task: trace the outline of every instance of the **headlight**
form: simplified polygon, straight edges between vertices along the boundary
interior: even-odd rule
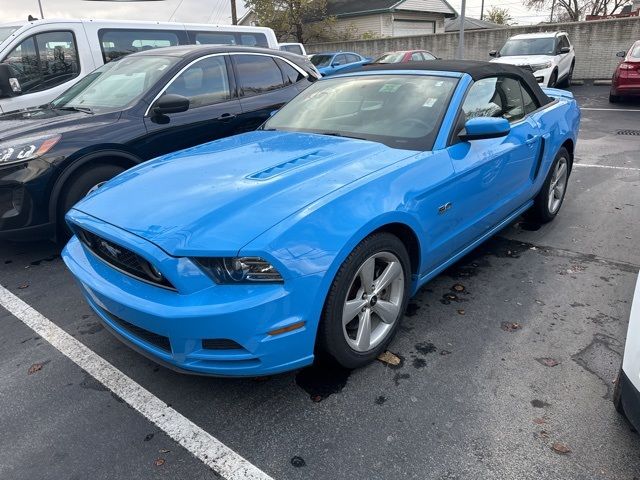
[[[56,145],[60,139],[62,135],[47,135],[49,136],[29,137],[19,138],[14,140],[10,140],[0,143],[0,165],[5,164],[18,162],[35,159],[43,155]]]
[[[266,282],[278,283],[283,281],[282,277],[275,267],[265,260],[259,257],[227,257],[223,258],[195,258],[193,259],[199,267],[219,284]]]
[[[531,64],[530,66],[531,68],[534,72],[540,70],[546,69],[551,67],[552,66],[552,62],[548,61],[547,62],[536,64]]]

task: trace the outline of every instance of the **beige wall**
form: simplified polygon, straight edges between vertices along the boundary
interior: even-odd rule
[[[500,48],[508,37],[522,33],[563,30],[567,32],[576,50],[576,63],[574,79],[603,79],[610,78],[619,60],[615,55],[618,51],[627,50],[634,41],[640,38],[640,17],[536,26],[521,26],[498,29],[469,31],[465,33],[465,59],[488,60],[488,51]],[[374,57],[387,51],[410,49],[425,49],[445,59],[453,59],[458,43],[458,33],[450,32],[419,36],[403,37],[328,43],[306,46],[309,53],[324,51],[354,51],[366,56]]]

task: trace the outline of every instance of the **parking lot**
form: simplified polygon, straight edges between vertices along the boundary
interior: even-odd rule
[[[547,226],[517,222],[431,282],[411,301],[400,332],[388,349],[402,360],[399,366],[378,362],[354,372],[330,370],[320,366],[272,377],[256,379],[221,379],[182,375],[160,367],[126,347],[103,328],[84,300],[52,243],[0,244],[0,284],[184,417],[274,479],[635,479],[640,477],[640,438],[615,411],[610,398],[622,353],[633,292],[640,267],[640,155],[640,103],[608,104],[608,87],[572,87],[583,109],[581,132],[566,200],[558,218]],[[116,395],[27,326],[22,320],[0,308],[0,323],[3,329],[0,357],[0,479],[86,479],[219,478],[217,473],[193,455],[198,445],[185,448],[140,412],[135,399]]]

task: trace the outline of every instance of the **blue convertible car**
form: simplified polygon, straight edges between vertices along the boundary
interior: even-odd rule
[[[78,203],[66,216],[75,235],[64,250],[64,260],[78,280],[86,299],[111,331],[135,349],[176,370],[203,374],[241,376],[270,374],[309,365],[318,354],[349,368],[361,367],[383,351],[396,332],[409,298],[428,280],[525,212],[543,222],[553,220],[562,205],[572,164],[581,113],[570,93],[559,90],[541,90],[529,72],[503,64],[441,62],[370,67],[360,72],[323,79],[308,88],[268,120],[261,129],[164,156],[124,172]]]

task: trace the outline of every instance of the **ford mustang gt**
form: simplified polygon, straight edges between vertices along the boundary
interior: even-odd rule
[[[420,286],[524,213],[546,223],[558,214],[566,193],[581,114],[570,92],[540,88],[531,74],[515,66],[477,62],[442,62],[378,65],[316,82],[271,117],[258,131],[238,135],[159,157],[118,175],[78,203],[66,216],[74,235],[63,252],[64,260],[77,279],[86,298],[106,326],[125,343],[162,364],[183,372],[236,376],[271,374],[309,365],[317,354],[347,368],[360,367],[380,355],[397,331],[408,300]]]

